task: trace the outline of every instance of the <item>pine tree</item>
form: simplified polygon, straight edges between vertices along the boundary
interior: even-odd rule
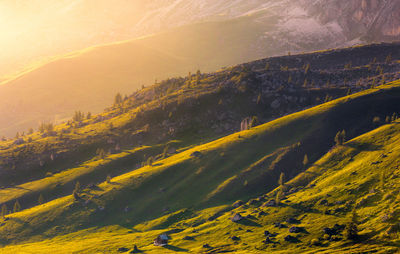
[[[279,186],[283,186],[284,185],[285,175],[282,171],[281,173],[278,181],[278,184]]]
[[[304,168],[309,164],[309,160],[307,154],[304,155],[303,164]]]
[[[114,106],[117,106],[121,104],[122,102],[122,95],[119,93],[117,93],[114,100]]]
[[[277,190],[275,198],[275,202],[278,206],[279,205],[283,195],[283,192],[281,188],[278,190]]]
[[[310,68],[310,64],[309,63],[305,66],[304,73],[307,74]]]
[[[20,211],[21,210],[21,206],[18,200],[16,200],[14,204],[13,211],[15,213]]]
[[[344,141],[345,143],[345,138],[346,134],[344,130],[340,131],[336,134],[336,135],[334,139],[336,145],[343,145]]]
[[[392,61],[392,56],[390,53],[386,58],[385,62],[387,63],[385,64],[390,64]]]
[[[100,159],[105,159],[106,155],[104,149],[102,148],[98,148],[96,151],[96,153]]]
[[[357,225],[359,224],[358,220],[358,216],[355,209],[353,209],[350,221],[349,222],[346,226],[345,231],[345,235],[348,240],[350,240],[354,241],[358,239],[358,230]]]
[[[163,159],[167,157],[168,153],[169,145],[166,145],[163,150],[162,159],[163,157]]]
[[[256,126],[257,124],[258,126],[258,117],[257,116],[253,116],[251,121],[250,126],[251,128]]]
[[[398,118],[397,114],[395,113],[394,112],[391,118],[391,122],[395,122]]]
[[[261,102],[261,93],[259,93],[257,98],[257,102],[256,102],[258,106]]]
[[[8,209],[6,204],[3,204],[1,208],[1,217],[5,218],[5,217],[8,213]]]
[[[384,171],[382,171],[379,178],[379,184],[382,190],[384,190],[384,186],[386,177],[386,175]]]
[[[87,115],[86,119],[87,117],[87,119],[91,119],[92,115],[91,112],[88,112]]]
[[[290,74],[288,78],[288,83],[291,83],[292,81],[292,76]]]
[[[147,160],[147,165],[152,166],[154,161],[153,157],[151,155]]]
[[[342,130],[341,135],[341,142],[343,145],[346,141],[346,134],[345,130]]]
[[[77,181],[74,188],[74,192],[79,193],[81,192],[81,186],[79,181]]]
[[[303,85],[303,87],[307,87],[308,83],[308,81],[309,80],[305,79]]]
[[[44,204],[45,201],[43,196],[44,195],[40,194],[38,200],[39,205]]]

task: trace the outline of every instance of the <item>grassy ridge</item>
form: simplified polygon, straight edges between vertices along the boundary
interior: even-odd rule
[[[335,192],[337,188],[346,188],[349,179],[341,168],[347,160],[351,149],[362,152],[367,146],[362,143],[354,148],[358,141],[351,141],[329,153],[319,160],[333,145],[333,138],[338,130],[346,129],[349,137],[355,137],[375,127],[371,120],[375,115],[398,113],[400,92],[399,81],[395,83],[342,98],[310,109],[286,116],[243,132],[236,133],[208,143],[194,147],[164,159],[158,160],[150,166],[146,166],[115,177],[109,183],[103,182],[94,189],[86,189],[82,195],[83,201],[75,202],[71,195],[10,215],[0,228],[3,244],[24,239],[39,240],[57,236],[59,241],[67,241],[90,231],[90,235],[102,239],[107,237],[106,231],[116,227],[115,232],[120,238],[116,243],[124,243],[130,237],[124,235],[129,229],[133,232],[160,229],[174,228],[178,224],[182,227],[199,227],[204,231],[199,238],[225,249],[218,236],[236,230],[229,220],[230,214],[226,212],[227,205],[238,199],[247,200],[273,190],[276,186],[280,172],[285,172],[289,179],[295,177],[289,183],[292,187],[308,185],[313,179],[318,187],[306,188],[303,195],[294,194],[288,197],[289,202],[297,203],[313,204],[323,196]],[[259,221],[254,221],[244,225],[260,233],[248,234],[247,241],[261,242],[262,235],[261,228],[285,217],[300,215],[298,207],[288,205],[267,211],[271,216]],[[132,233],[132,237],[141,237],[140,244],[152,250],[149,243],[159,231],[152,231],[141,233]],[[197,241],[192,244],[179,240],[172,242],[181,248],[195,250],[201,247]],[[366,136],[381,132],[378,141],[390,143],[386,126]],[[307,153],[311,162],[317,161],[307,172],[297,175],[303,171],[302,160]],[[357,184],[363,186],[363,192],[355,191],[356,195],[363,195],[375,181],[361,179]],[[238,245],[237,249],[243,251],[247,249],[267,248],[261,244],[246,246]],[[321,229],[315,226],[310,235],[305,238],[307,242],[315,237]],[[328,177],[332,170],[324,171],[328,166],[342,173]],[[356,166],[365,165],[354,155],[352,165]],[[38,188],[45,188],[48,178],[37,184]],[[128,152],[108,158],[112,162]],[[364,164],[368,166],[374,155],[370,155]],[[244,212],[251,213],[246,207],[257,210],[246,204]],[[81,170],[70,170],[73,176]],[[189,232],[184,231],[178,234],[178,238]],[[344,200],[352,198],[341,193]],[[335,154],[342,154],[343,159],[338,159]],[[372,138],[365,144],[376,142]],[[310,215],[310,222],[317,218]],[[115,245],[107,240],[110,248]],[[13,193],[6,189],[3,194]],[[396,128],[390,134],[395,136]],[[329,221],[318,220],[321,224]],[[365,167],[365,173],[371,169]],[[26,247],[31,249],[35,244]],[[29,187],[34,189],[35,183]],[[119,164],[109,164],[118,167]],[[22,191],[20,197],[26,194]],[[96,231],[93,227],[101,228]],[[127,159],[124,163],[131,163]],[[103,211],[98,207],[105,207]]]

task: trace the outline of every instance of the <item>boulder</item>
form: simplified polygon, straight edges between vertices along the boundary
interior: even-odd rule
[[[168,244],[169,236],[164,233],[160,235],[154,240],[153,244],[156,246],[164,246]]]
[[[232,235],[231,240],[235,241],[239,241],[240,239],[240,237],[234,236],[233,237]]]
[[[299,241],[297,237],[290,235],[286,235],[288,236],[285,236],[284,240],[288,242],[295,243],[299,242]]]
[[[271,105],[271,108],[275,109],[279,108],[281,104],[279,100],[280,99],[276,99],[271,103],[270,107]]]
[[[241,215],[242,214],[236,213],[231,219],[232,222],[237,222],[245,218]]]
[[[299,233],[304,231],[304,228],[302,227],[298,227],[294,226],[290,228],[289,231],[291,233]]]

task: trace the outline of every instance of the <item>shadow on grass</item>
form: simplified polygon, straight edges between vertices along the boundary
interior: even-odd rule
[[[181,248],[176,246],[170,245],[167,245],[163,246],[163,248],[168,249],[172,251],[179,252],[188,252],[188,250],[186,249]]]
[[[10,188],[25,190],[30,191],[31,191],[33,190],[19,186],[14,186]]]
[[[263,226],[258,223],[249,219],[245,218],[244,218],[241,220],[236,222],[236,223],[247,226],[260,227],[261,227]]]
[[[121,183],[115,182],[111,182],[108,184],[115,185],[123,185]]]
[[[373,144],[369,143],[364,143],[353,141],[351,143],[347,143],[343,145],[349,147],[350,147],[359,151],[377,151],[382,150],[382,146],[380,145]]]

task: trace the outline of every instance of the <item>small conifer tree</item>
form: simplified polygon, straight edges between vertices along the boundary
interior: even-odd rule
[[[1,217],[4,218],[5,218],[5,217],[8,213],[8,208],[6,204],[3,204],[1,208]]]
[[[304,155],[303,164],[304,168],[309,164],[309,160],[307,154]]]
[[[40,194],[38,200],[39,205],[44,204],[45,201],[43,196],[44,195]]]
[[[117,93],[114,99],[114,106],[119,106],[122,102],[122,95],[119,93]]]
[[[21,206],[18,200],[16,200],[14,204],[13,211],[15,213],[20,211],[21,210]]]
[[[79,181],[77,181],[74,188],[74,192],[79,193],[81,192],[81,186]]]
[[[358,220],[358,216],[355,209],[353,209],[350,220],[346,226],[345,231],[345,235],[348,240],[350,240],[354,241],[358,239],[358,230],[357,225],[359,224]]]
[[[251,121],[250,126],[251,128],[257,126],[258,124],[258,117],[257,116],[253,116]]]
[[[261,97],[262,99],[261,94],[262,93],[259,93],[257,98],[257,102],[256,102],[258,106],[261,102]]]
[[[278,184],[279,186],[283,186],[284,184],[285,179],[285,175],[282,171],[279,177]]]

